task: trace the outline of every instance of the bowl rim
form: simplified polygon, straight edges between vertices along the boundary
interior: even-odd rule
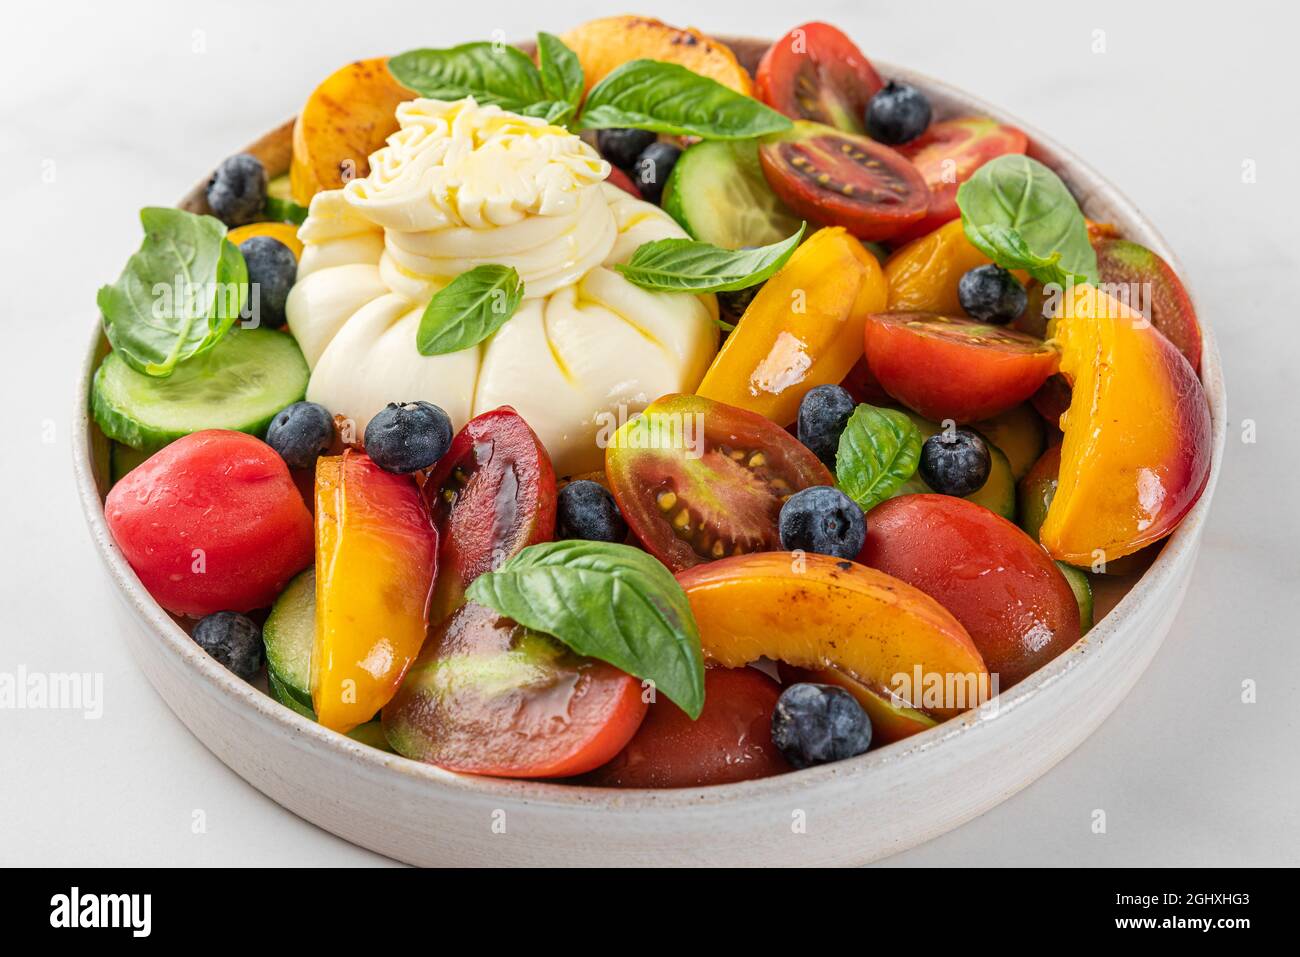
[[[1226,436],[1226,393],[1216,338],[1198,307],[1203,343],[1200,377],[1210,406],[1212,426],[1211,463],[1208,481],[1198,501],[1163,545],[1152,564],[1108,613],[1074,645],[987,705],[903,740],[844,761],[760,779],[717,785],[671,789],[610,789],[556,782],[462,775],[367,746],[305,718],[230,672],[199,648],[146,591],[108,532],[96,479],[89,396],[103,341],[98,316],[77,385],[73,461],[78,496],[93,542],[115,586],[139,620],[190,673],[191,680],[208,682],[231,708],[248,708],[300,741],[303,749],[323,749],[339,759],[363,764],[370,773],[394,773],[455,794],[518,801],[560,810],[667,811],[763,800],[796,789],[813,789],[834,782],[853,785],[879,768],[951,747],[990,721],[1021,708],[1084,663],[1085,656],[1119,639],[1125,620],[1172,577],[1181,555],[1197,546],[1200,530],[1206,521],[1221,468]],[[1197,305],[1191,281],[1159,232],[1128,197],[1069,149],[998,107],[940,80],[876,59],[880,71],[952,98],[999,121],[1014,124],[1028,135],[1033,149],[1049,151],[1060,163],[1085,174],[1110,205],[1147,231],[1144,241],[1171,264]],[[736,43],[749,38],[718,36],[719,42]]]

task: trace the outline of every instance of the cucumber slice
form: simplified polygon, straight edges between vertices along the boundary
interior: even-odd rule
[[[276,600],[263,627],[263,634],[268,672],[297,703],[311,710],[310,664],[315,631],[315,569],[307,569],[295,577]]]
[[[292,336],[270,329],[234,329],[209,351],[177,366],[169,377],[154,377],[133,370],[115,351],[108,354],[95,374],[91,400],[93,416],[107,437],[134,448],[151,452],[186,434],[209,428],[229,429],[261,436],[276,412],[304,397],[309,375],[308,365]]]
[[[981,489],[965,498],[990,510],[1012,522],[1016,521],[1016,484],[1008,457],[1003,451],[986,438],[992,460],[989,478]],[[910,494],[921,494],[934,492],[918,474],[914,475],[897,490],[892,497]],[[941,426],[908,410],[903,410],[916,425],[924,440],[941,431]]]
[[[279,703],[314,722],[317,718],[311,707],[300,702],[287,688],[274,672],[268,671],[268,681],[272,696]]]
[[[1079,606],[1081,626],[1081,634],[1086,634],[1094,624],[1094,601],[1090,582],[1086,574],[1078,568],[1058,561],[1056,564],[1069,584]]]
[[[150,454],[130,447],[117,442],[112,442],[110,448],[110,480],[112,484],[116,484],[128,473],[149,458]]]
[[[767,183],[759,163],[756,139],[734,141],[707,141],[689,147],[678,159],[665,186],[662,206],[695,239],[728,249],[771,244],[787,238],[798,230],[800,221],[781,204]]]
[[[1023,403],[991,419],[975,423],[972,427],[991,442],[1003,450],[1010,462],[1013,475],[1016,480],[1023,478],[1042,454],[1046,446],[1046,433],[1042,419],[1028,403]]]
[[[270,180],[267,187],[266,210],[268,219],[301,225],[308,213],[308,209],[296,203],[292,197],[289,175],[287,173]]]

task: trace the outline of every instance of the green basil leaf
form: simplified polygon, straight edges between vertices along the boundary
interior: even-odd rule
[[[631,127],[672,135],[693,135],[708,139],[743,139],[788,129],[792,126],[791,120],[753,98],[736,92],[715,81],[679,65],[640,58],[623,64],[605,77],[589,92],[579,123],[581,130]]]
[[[957,191],[957,202],[961,211],[964,231],[970,242],[1003,268],[1025,271],[1041,282],[1066,285],[1072,282],[1098,283],[1097,257],[1088,237],[1086,223],[1079,206],[1061,179],[1045,165],[1022,154],[1000,156],[982,165]]]
[[[417,348],[420,354],[428,356],[452,353],[478,344],[493,334],[514,314],[523,297],[524,285],[515,268],[496,264],[485,264],[462,274],[433,296],[423,314],[417,332]]]
[[[865,511],[887,498],[914,475],[918,464],[922,445],[921,432],[906,413],[895,410],[878,408],[865,404],[857,405],[840,437],[836,460],[836,477],[841,489]]]
[[[117,282],[99,289],[97,299],[107,339],[134,370],[153,376],[169,376],[177,364],[209,350],[226,334],[242,311],[247,293],[247,269],[240,251],[225,238],[227,229],[218,219],[169,208],[144,208],[140,215],[146,235],[138,251],[132,255]]]
[[[637,249],[628,263],[614,266],[633,284],[656,291],[704,293],[738,290],[762,283],[782,267],[794,252],[806,229],[806,223],[801,223],[799,229],[787,239],[765,246],[742,250],[729,250],[691,239],[665,239],[645,243]]]
[[[522,115],[542,118],[549,124],[560,126],[566,125],[576,112],[577,107],[568,102],[552,100],[544,100],[515,111]]]
[[[537,36],[538,62],[542,85],[547,96],[556,101],[569,104],[576,108],[581,99],[584,87],[584,71],[576,54],[556,36],[545,32],[539,32]]]
[[[466,595],[531,629],[553,636],[579,654],[603,660],[636,677],[648,680],[693,718],[698,717],[704,703],[704,671],[700,637],[686,595],[669,570],[645,552],[631,546],[579,540],[568,540],[529,546],[507,561],[499,570],[483,574],[471,584]]]
[[[539,72],[532,62],[523,52],[512,46],[485,42],[474,42],[447,49],[421,49],[409,51],[391,58],[388,63],[389,70],[400,83],[427,98],[451,101],[473,96],[479,104],[492,104],[516,112],[547,99]]]

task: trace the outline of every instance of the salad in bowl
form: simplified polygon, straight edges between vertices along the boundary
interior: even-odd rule
[[[223,160],[203,189],[201,209],[145,208],[142,246],[98,297],[107,349],[86,400],[112,448],[103,520],[140,583],[207,654],[299,715],[366,745],[462,775],[551,780],[598,788],[702,788],[846,761],[982,708],[1080,642],[1095,622],[1094,588],[1141,572],[1198,501],[1211,477],[1211,410],[1200,378],[1202,335],[1191,299],[1170,263],[1105,222],[1093,222],[1022,130],[984,115],[942,115],[918,86],[885,75],[835,26],[806,23],[770,45],[751,74],[723,42],[647,18],[619,16],[519,47],[483,42],[353,62],[325,79],[301,108],[283,165],[245,152]]]

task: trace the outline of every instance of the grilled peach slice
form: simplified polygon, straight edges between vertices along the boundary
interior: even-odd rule
[[[899,579],[855,563],[821,555],[767,551],[699,565],[678,574],[699,627],[705,657],[726,667],[739,667],[764,657],[809,670],[835,668],[886,698],[891,692],[903,707],[917,707],[936,717],[948,718],[982,702],[988,693],[988,670],[965,628],[934,599]]]
[[[316,192],[342,187],[348,180],[369,174],[368,156],[383,146],[387,137],[399,129],[394,110],[400,103],[415,98],[416,94],[398,83],[387,68],[387,57],[352,62],[330,75],[314,90],[298,116],[293,129],[290,175],[291,190],[295,202],[307,207]]]
[[[1072,403],[1060,422],[1064,431],[1058,485],[1039,533],[1042,544],[1058,560],[1087,567],[1100,558],[1108,562],[1134,552],[1170,534],[1199,498],[1209,478],[1212,439],[1209,408],[1200,380],[1182,353],[1143,316],[1088,284],[1067,290],[1058,307],[1054,334],[1061,351],[1061,373],[1073,381]]]
[[[678,64],[745,95],[751,95],[752,84],[749,76],[728,47],[691,28],[679,29],[652,18],[632,15],[623,15],[592,20],[562,35],[562,41],[575,52],[582,66],[587,90],[624,63],[638,59],[650,59]]]

